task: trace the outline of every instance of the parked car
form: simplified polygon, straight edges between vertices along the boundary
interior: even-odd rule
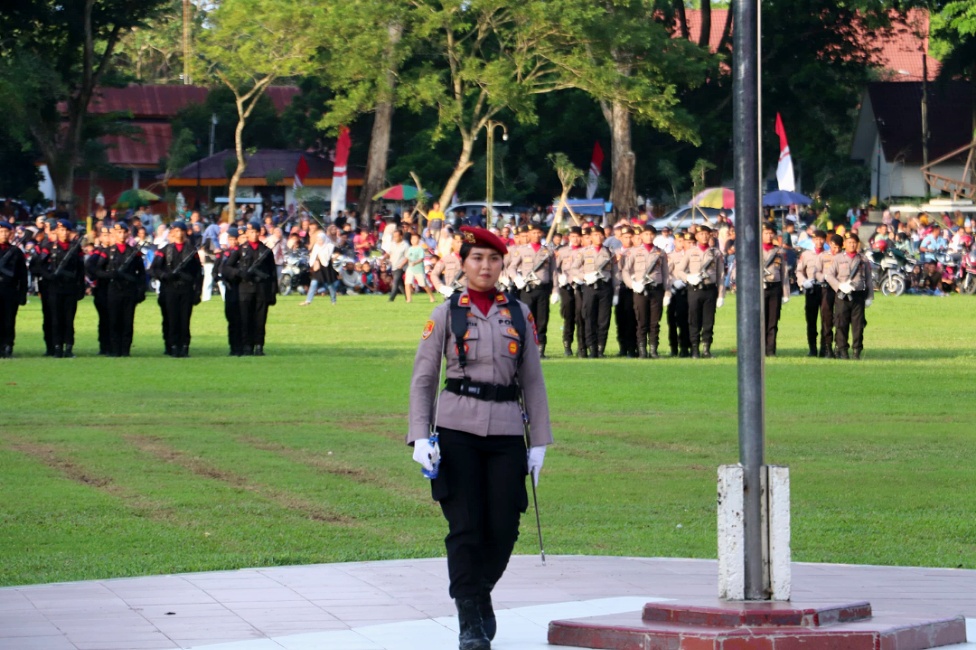
[[[664,227],[668,227],[673,230],[678,228],[687,227],[693,224],[701,224],[706,223],[711,226],[715,226],[720,212],[724,212],[730,219],[734,218],[734,210],[722,210],[714,208],[700,207],[693,208],[686,205],[675,209],[661,217],[650,222],[659,232]]]

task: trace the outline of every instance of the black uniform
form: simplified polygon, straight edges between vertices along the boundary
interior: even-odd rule
[[[241,326],[241,312],[239,300],[239,280],[235,277],[231,277],[233,273],[227,274],[226,269],[231,255],[237,251],[237,247],[217,252],[213,270],[215,282],[220,281],[224,286],[224,311],[227,324],[229,349],[232,356],[240,356],[244,354]]]
[[[51,251],[42,266],[42,276],[45,280],[45,287],[50,296],[49,311],[51,320],[50,331],[54,357],[73,357],[74,335],[74,321],[78,302],[85,294],[85,284],[84,259],[80,246],[80,239],[74,242],[56,242],[52,244]]]
[[[98,319],[98,337],[99,355],[107,355],[111,353],[110,333],[108,309],[108,282],[104,280],[99,283],[98,268],[103,262],[109,249],[104,247],[98,247],[85,259],[85,273],[92,288],[91,292]]]
[[[133,337],[135,307],[145,299],[145,268],[140,249],[132,246],[112,246],[100,258],[97,273],[99,282],[107,285],[107,312],[109,324],[109,355],[114,356],[129,356]]]
[[[17,246],[10,244],[0,245],[0,358],[11,358],[15,338],[15,328],[17,312],[20,306],[26,304],[28,284],[27,264],[23,251]]]
[[[37,290],[41,302],[42,316],[42,331],[46,349],[45,356],[54,356],[55,351],[53,342],[52,329],[53,317],[51,313],[51,308],[53,301],[50,290],[48,291],[49,283],[46,277],[46,270],[51,253],[52,241],[44,240],[37,243],[29,262],[30,275],[37,280]]]
[[[190,343],[190,323],[193,305],[199,304],[203,273],[202,265],[195,249],[187,243],[180,244],[171,243],[156,253],[150,271],[152,277],[160,282],[160,292],[158,302],[161,308],[163,324],[163,337],[167,354],[176,357],[187,357]]]
[[[241,318],[241,332],[244,354],[263,355],[268,307],[275,305],[278,291],[276,269],[271,250],[259,241],[254,244],[245,243],[232,253],[226,265],[227,271],[239,280],[239,302]]]

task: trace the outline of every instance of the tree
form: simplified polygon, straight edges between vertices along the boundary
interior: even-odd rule
[[[579,219],[567,204],[568,195],[573,186],[578,185],[584,176],[583,170],[574,166],[566,154],[559,152],[547,156],[555,171],[562,187],[561,193],[556,206],[556,217],[551,225],[547,240],[551,241],[554,232],[561,222],[563,211],[568,211],[574,222],[579,225]]]
[[[246,166],[243,138],[245,125],[265,91],[276,80],[304,74],[311,69],[311,55],[315,45],[314,35],[318,22],[318,11],[314,5],[300,0],[224,0],[206,19],[209,28],[201,36],[198,48],[207,75],[215,78],[230,90],[234,96],[238,119],[235,131],[236,168],[230,180],[228,194],[228,215],[234,215],[236,208],[236,189]]]
[[[116,46],[123,35],[154,14],[167,0],[38,0],[25,3],[11,3],[4,11],[5,48],[0,51],[0,78],[6,79],[8,105],[23,123],[49,169],[59,201],[71,202],[75,170],[79,163],[85,143],[98,135],[88,130],[88,108],[97,87],[110,81]]]

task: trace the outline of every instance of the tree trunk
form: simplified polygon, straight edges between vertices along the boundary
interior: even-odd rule
[[[446,209],[450,204],[454,193],[460,180],[468,169],[472,166],[471,157],[473,149],[474,139],[472,135],[462,134],[462,150],[458,161],[450,177],[444,187],[439,199],[442,209]]]
[[[228,217],[231,223],[235,222],[236,204],[236,192],[238,184],[246,167],[246,162],[244,155],[242,134],[245,123],[246,117],[242,99],[237,98],[237,106],[239,118],[235,131],[235,148],[237,159],[237,166],[230,180],[228,190]]]
[[[600,102],[611,132],[611,145],[612,179],[610,199],[613,203],[613,211],[616,216],[629,216],[637,210],[635,183],[635,155],[632,150],[631,133],[631,115],[621,103],[615,101],[610,104]]]
[[[394,104],[396,77],[394,50],[402,35],[402,24],[396,23],[391,25],[388,30],[389,39],[387,50],[387,59],[389,67],[386,76],[386,85],[382,90],[376,106],[365,174],[364,184],[361,190],[358,204],[363,224],[370,219],[372,212],[373,196],[382,189],[385,183]]]

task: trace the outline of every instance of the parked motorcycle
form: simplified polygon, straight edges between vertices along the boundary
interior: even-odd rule
[[[303,249],[286,251],[284,257],[285,261],[279,283],[279,293],[283,296],[287,296],[301,287],[310,285],[310,271],[308,257],[308,251]]]
[[[976,294],[976,247],[969,250],[963,257],[961,262],[960,273],[961,277],[960,286],[962,293],[971,295]]]
[[[890,248],[872,252],[871,257],[875,290],[879,290],[886,296],[901,296],[911,284],[910,279],[915,262],[909,258],[895,254]]]

